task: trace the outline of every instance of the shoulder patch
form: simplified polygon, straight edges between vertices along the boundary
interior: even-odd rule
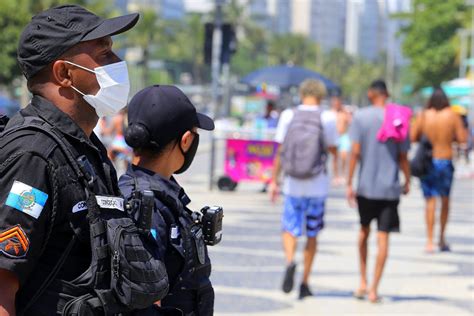
[[[20,258],[24,257],[27,253],[29,249],[29,240],[26,234],[23,230],[20,225],[16,225],[11,227],[4,231],[0,232],[0,252],[6,256],[12,258]]]
[[[75,205],[73,206],[72,211],[74,213],[75,213],[89,209],[87,207],[86,201],[81,201],[79,202]]]
[[[5,204],[9,206],[27,214],[37,219],[39,217],[48,198],[48,194],[19,181],[14,181],[14,182],[8,196]]]

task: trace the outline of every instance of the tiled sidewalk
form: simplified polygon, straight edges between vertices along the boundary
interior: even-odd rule
[[[205,204],[221,204],[225,209],[224,242],[210,250],[213,267],[212,279],[216,289],[216,315],[474,315],[474,208],[473,203],[474,179],[458,179],[453,190],[452,209],[448,231],[448,239],[454,252],[429,255],[424,253],[425,234],[423,200],[416,181],[411,194],[403,199],[400,207],[402,232],[391,236],[390,255],[379,292],[383,297],[383,303],[375,305],[352,298],[352,292],[358,284],[357,248],[358,216],[356,211],[348,207],[341,189],[333,189],[327,206],[326,217],[326,227],[320,237],[318,253],[310,283],[316,297],[298,301],[296,291],[286,295],[280,290],[284,261],[280,241],[280,223],[281,205],[271,206],[266,195],[257,193],[261,186],[251,184],[245,185],[241,184],[236,192],[230,193],[208,192],[204,179],[183,179],[183,183],[193,200],[193,205],[196,209]],[[375,251],[375,234],[372,235],[369,251],[369,271],[373,271]],[[300,280],[302,267],[300,254],[305,240],[301,239],[298,258],[299,262],[296,283]]]

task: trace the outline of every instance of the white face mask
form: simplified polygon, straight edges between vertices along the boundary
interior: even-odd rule
[[[95,74],[100,88],[96,95],[86,95],[73,86],[71,86],[74,90],[83,95],[84,100],[94,107],[98,116],[101,117],[116,114],[127,105],[129,95],[130,87],[127,64],[123,61],[107,65],[101,67],[97,67],[92,70],[74,63],[66,61],[68,63]]]

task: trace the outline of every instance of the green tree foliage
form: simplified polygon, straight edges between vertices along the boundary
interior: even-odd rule
[[[370,83],[374,80],[384,78],[384,63],[382,62],[383,58],[379,58],[379,60],[375,62],[371,62],[359,57],[354,57],[347,54],[341,49],[336,48],[325,54],[324,54],[321,66],[318,70],[324,75],[340,85],[342,89],[344,98],[350,102],[355,104],[362,105],[367,102],[365,95]]]
[[[228,23],[232,24],[236,32],[238,45],[236,54],[231,58],[231,72],[236,75],[241,76],[266,65],[268,61],[268,47],[269,33],[264,30],[256,24],[254,20],[245,13],[246,8],[237,0],[230,0],[224,8],[224,20]]]
[[[273,64],[282,64],[291,63],[315,69],[316,65],[318,53],[318,45],[305,36],[298,34],[286,34],[284,35],[274,35],[270,41],[269,46],[269,62]]]
[[[231,60],[231,70],[233,74],[241,76],[259,68],[266,66],[268,62],[268,56],[267,52],[268,43],[265,32],[260,28],[256,27],[244,37],[241,33],[237,33],[238,39],[237,51]]]
[[[201,84],[207,76],[206,71],[207,67],[204,62],[204,51],[203,47],[204,39],[204,17],[200,14],[192,13],[187,15],[183,21],[166,21],[165,31],[164,35],[165,39],[157,53],[158,57],[165,60],[177,71],[190,72],[194,80],[194,83]]]
[[[342,85],[347,73],[350,68],[354,63],[354,58],[345,53],[344,50],[336,48],[330,51],[323,56],[323,60],[320,62],[321,66],[318,70],[326,76],[335,82]]]
[[[363,105],[367,103],[366,96],[367,89],[372,81],[383,77],[384,68],[382,64],[372,63],[366,61],[360,58],[355,58],[353,62],[342,79],[341,84],[345,97],[355,104],[359,105]]]
[[[27,1],[23,0],[17,1],[0,1],[0,29],[2,30],[0,33],[0,84],[9,84],[15,77],[20,75],[20,71],[16,61],[16,55],[17,45],[22,29],[29,19],[30,13],[28,9]]]
[[[37,13],[46,9],[57,5],[71,3],[71,1],[65,0],[23,0],[9,1],[0,1],[0,47],[3,49],[0,49],[0,84],[10,85],[15,78],[21,75],[20,69],[17,64],[16,55],[17,47],[20,35],[23,29],[33,16]],[[73,2],[82,5],[96,13],[105,16],[112,13],[109,1],[93,0],[79,0]]]
[[[413,13],[398,15],[410,22],[402,31],[405,35],[405,39],[403,45],[404,54],[411,60],[411,69],[416,77],[414,85],[415,90],[430,85],[437,85],[446,80],[454,78],[457,70],[456,61],[457,48],[455,39],[457,31],[462,25],[466,18],[466,9],[465,0],[413,0]]]
[[[146,10],[141,12],[141,16],[139,21],[135,27],[127,34],[127,38],[126,45],[129,47],[138,47],[142,49],[142,82],[145,87],[151,83],[149,62],[151,59],[153,52],[162,41],[162,36],[164,32],[164,24],[162,20],[158,18],[158,17],[154,10]]]

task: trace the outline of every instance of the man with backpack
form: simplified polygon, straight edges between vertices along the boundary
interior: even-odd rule
[[[272,199],[274,202],[280,190],[279,179],[280,172],[284,171],[284,178],[282,190],[285,196],[284,209],[282,219],[282,234],[283,244],[286,260],[286,268],[282,288],[285,293],[289,293],[293,287],[296,266],[294,259],[297,243],[297,238],[305,232],[307,236],[307,240],[304,252],[304,270],[299,295],[300,299],[312,295],[309,285],[309,278],[313,261],[317,247],[317,236],[324,225],[323,219],[326,199],[328,195],[330,182],[326,167],[328,150],[335,151],[337,143],[337,130],[330,117],[329,113],[322,111],[319,105],[326,94],[326,89],[322,82],[310,78],[301,83],[299,91],[302,104],[295,109],[287,109],[282,114],[277,128],[275,140],[281,145],[274,163],[274,170],[270,190]]]

